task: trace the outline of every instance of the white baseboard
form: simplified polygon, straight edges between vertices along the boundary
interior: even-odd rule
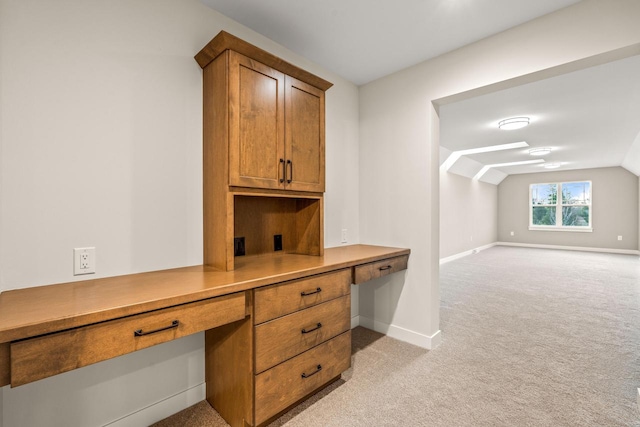
[[[191,388],[158,402],[157,402],[131,414],[127,415],[106,425],[110,427],[133,427],[152,424],[191,406],[205,399],[206,395],[206,386],[204,382]]]
[[[351,318],[351,329],[356,328],[354,327],[360,326],[360,315]]]
[[[443,258],[439,259],[439,264],[441,265],[469,255],[477,253],[480,251],[496,246],[499,243],[495,242],[490,244],[481,246],[467,251],[456,254]]]
[[[595,252],[610,253],[632,255],[640,255],[640,251],[636,250],[617,249],[609,248],[599,248],[589,247],[569,246],[553,245],[539,244],[517,243],[507,242],[497,242],[497,245],[502,246],[522,247],[535,248],[547,249],[566,250],[578,251]]]
[[[440,330],[430,336],[418,333],[398,326],[386,324],[363,316],[359,316],[359,325],[372,330],[379,332],[396,339],[407,342],[414,345],[431,350],[437,347],[441,341],[441,335]]]

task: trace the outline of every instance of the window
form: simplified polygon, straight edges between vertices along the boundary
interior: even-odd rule
[[[591,186],[591,181],[535,184],[530,185],[530,213],[529,230],[535,230],[592,231]]]

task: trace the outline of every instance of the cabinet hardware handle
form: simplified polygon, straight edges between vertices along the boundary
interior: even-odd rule
[[[179,325],[179,320],[175,320],[173,321],[172,321],[171,325],[154,330],[145,332],[144,333],[142,329],[135,330],[133,335],[137,337],[152,334],[166,330],[178,327]]]
[[[316,326],[313,328],[308,330],[305,328],[301,330],[302,335],[303,334],[306,334],[312,332],[321,328],[322,326],[322,325],[319,321]]]
[[[304,378],[308,378],[316,374],[322,370],[322,366],[319,364],[318,364],[315,371],[309,374],[304,373],[303,372],[301,376],[304,380]]]
[[[392,266],[390,265],[386,265],[388,266],[380,267],[379,270],[381,271],[388,270],[392,268]]]
[[[286,177],[286,166],[284,160],[285,159],[280,158],[280,163],[282,167],[282,176],[279,180],[280,183],[283,183]]]
[[[319,293],[323,290],[319,287],[317,287],[315,291],[305,292],[306,291],[301,292],[301,296],[307,296]]]
[[[287,164],[289,165],[289,176],[287,180],[287,183],[291,183],[293,178],[293,164],[291,160],[287,160]]]

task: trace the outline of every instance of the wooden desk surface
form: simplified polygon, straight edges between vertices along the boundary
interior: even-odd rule
[[[181,304],[250,289],[266,285],[392,257],[409,254],[411,250],[367,245],[352,245],[326,249],[324,257],[283,254],[241,258],[236,258],[236,269],[228,272],[219,271],[205,266],[195,266],[113,277],[13,290],[0,293],[0,343],[17,340]]]

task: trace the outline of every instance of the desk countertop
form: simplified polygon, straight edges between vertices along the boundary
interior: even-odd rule
[[[8,342],[177,305],[246,290],[258,287],[393,257],[409,254],[411,250],[367,245],[351,245],[325,249],[325,256],[283,254],[236,258],[236,270],[225,272],[202,265],[44,286],[1,292],[0,297],[0,343]]]

